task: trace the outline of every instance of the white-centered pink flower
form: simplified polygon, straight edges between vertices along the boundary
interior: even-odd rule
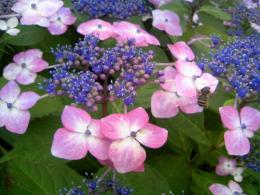
[[[53,35],[60,35],[66,32],[68,28],[68,26],[74,24],[76,20],[76,17],[74,16],[69,8],[62,7],[54,14],[48,18],[49,22],[48,28],[49,32]]]
[[[172,0],[149,0],[149,2],[153,4],[153,5],[157,7],[161,7],[161,6],[166,4],[172,2]]]
[[[185,42],[181,41],[174,44],[171,44],[167,45],[171,53],[177,60],[186,61],[191,61],[195,60],[195,55],[191,48],[185,43]]]
[[[242,156],[248,154],[250,150],[250,143],[248,138],[249,138],[253,137],[254,133],[255,132],[259,129],[260,125],[260,112],[257,110],[253,108],[246,106],[241,109],[240,113],[238,113],[237,109],[231,106],[226,106],[219,108],[219,110],[222,122],[227,129],[229,130],[225,132],[224,137],[225,145],[227,150],[230,155],[235,155]]]
[[[120,22],[116,22],[113,24],[114,28],[114,31],[116,35],[116,40],[120,43],[126,43],[128,40],[133,39],[135,40],[135,45],[139,47],[142,47],[150,45],[160,45],[160,43],[158,39],[141,28],[139,25],[124,21]]]
[[[25,92],[21,93],[21,91],[19,87],[15,81],[9,81],[0,91],[0,127],[1,127],[5,126],[7,130],[14,133],[21,134],[25,133],[28,127],[30,119],[30,114],[28,110],[36,104],[39,99],[39,95],[33,92]]]
[[[167,10],[153,10],[152,13],[153,18],[153,22],[152,25],[156,28],[160,30],[164,31],[168,34],[174,36],[181,36],[183,33],[180,23],[180,21],[179,16],[175,13],[171,11]]]
[[[51,151],[52,155],[57,157],[66,159],[71,160],[76,160],[84,158],[88,152],[98,159],[103,160],[108,159],[108,148],[111,142],[103,136],[102,132],[102,128],[104,128],[103,123],[99,120],[92,119],[90,115],[85,111],[83,109],[77,108],[73,106],[66,106],[62,114],[62,123],[64,127],[57,130],[54,136]]]
[[[193,97],[197,95],[199,91],[205,87],[209,87],[211,93],[214,93],[218,84],[218,80],[215,77],[208,73],[202,73],[202,70],[197,66],[195,62],[190,62],[182,61],[178,60],[175,65],[178,73],[176,77],[176,90],[178,95],[182,96]]]
[[[34,24],[46,27],[50,24],[47,18],[56,13],[63,5],[63,1],[59,0],[18,0],[14,5],[12,8],[13,11],[22,15],[21,22],[21,24],[26,25],[32,25]]]
[[[226,176],[231,174],[235,171],[237,162],[236,161],[235,159],[230,159],[226,157],[221,156],[220,158],[219,156],[218,162],[219,162],[217,166],[216,165],[216,170],[215,170],[217,175],[222,176]]]
[[[247,195],[245,194],[244,194],[242,189],[239,184],[231,180],[230,182],[229,180],[228,186],[227,186],[220,184],[212,184],[209,188],[209,189],[213,194],[214,195]]]
[[[101,40],[104,40],[115,37],[114,28],[112,24],[108,22],[104,21],[100,19],[94,19],[83,23],[78,26],[77,31],[78,32],[83,35],[90,35],[92,34],[97,37]]]
[[[176,92],[176,77],[178,73],[177,72],[173,67],[166,67],[164,70],[164,74],[162,78],[163,78],[165,83],[161,84],[161,88],[165,90],[164,91],[160,90],[155,92],[152,96],[151,101],[151,109],[153,116],[157,117],[158,118],[170,118],[176,116],[180,110],[185,113],[190,114],[200,112],[202,112],[203,108],[198,105],[197,97],[196,95],[192,97],[183,96],[179,96]]]
[[[43,53],[40,50],[36,49],[31,49],[24,52],[21,52],[17,54],[13,57],[14,62],[8,65],[4,68],[3,75],[7,80],[15,80],[19,83],[24,85],[28,85],[29,84],[34,83],[37,77],[37,73],[40,72],[48,67],[48,63],[44,60],[42,58]]]
[[[121,173],[125,173],[133,171],[141,167],[146,159],[146,153],[144,149],[141,144],[148,147],[153,148],[158,148],[165,144],[168,136],[167,130],[154,125],[149,123],[149,116],[143,108],[138,108],[133,110],[126,114],[112,114],[102,119],[102,120],[107,126],[107,128],[103,128],[103,134],[108,138],[113,141],[109,148],[109,157],[117,171]]]

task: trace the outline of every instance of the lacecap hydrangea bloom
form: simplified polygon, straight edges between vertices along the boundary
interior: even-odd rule
[[[228,186],[227,186],[220,184],[212,184],[209,188],[209,189],[213,194],[214,195],[238,195],[236,194],[242,195],[246,195],[243,191],[239,184],[231,180],[230,182],[229,180]]]

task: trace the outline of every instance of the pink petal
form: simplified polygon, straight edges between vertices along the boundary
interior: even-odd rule
[[[185,42],[181,41],[179,42],[178,42],[174,44],[169,44],[168,47],[169,48],[171,53],[173,54],[171,55],[174,55],[176,59],[184,61],[186,60],[191,61],[195,59],[195,55],[191,49]]]
[[[91,133],[91,135],[92,135],[99,138],[105,138],[105,137],[102,132],[102,129],[107,127],[105,125],[101,120],[92,119],[88,127],[88,129]]]
[[[179,74],[176,77],[176,90],[178,95],[183,96],[192,97],[197,96],[197,90],[194,83],[193,79],[189,77],[183,76]]]
[[[27,110],[34,106],[36,104],[40,97],[39,95],[33,92],[23,92],[18,98],[15,102],[14,106],[21,110]]]
[[[36,79],[37,75],[36,73],[32,72],[29,70],[25,68],[24,68],[21,73],[17,76],[16,81],[20,84],[24,85],[28,85],[34,83]]]
[[[165,30],[166,23],[165,21],[165,17],[163,11],[159,10],[153,10],[152,12],[153,20],[153,24],[152,22],[153,27],[154,27],[160,30]]]
[[[14,108],[10,110],[9,111],[5,119],[5,123],[6,129],[10,131],[11,132],[19,134],[24,134],[27,129],[29,124],[30,118],[30,113],[27,111],[22,111]]]
[[[72,13],[70,9],[71,8],[68,8],[62,7],[57,13],[55,16],[55,20],[60,17],[63,24],[67,25],[71,25],[75,23],[76,19],[76,17],[72,15]]]
[[[227,187],[221,184],[212,184],[209,188],[209,189],[213,194],[214,195],[232,195],[232,194],[231,190]]]
[[[146,39],[147,43],[151,45],[155,45],[159,46],[160,44],[159,40],[154,36],[151,35],[147,33],[146,35]]]
[[[114,29],[112,25],[108,22],[98,19],[95,19],[88,21],[81,24],[79,26],[77,29],[77,30],[80,34],[87,35],[93,34],[95,36],[101,39],[102,40],[104,40],[114,36]]]
[[[136,137],[137,140],[144,145],[151,148],[159,148],[165,144],[167,140],[168,135],[168,131],[165,129],[149,123],[146,126],[139,131],[137,132]]]
[[[15,80],[18,75],[22,70],[21,66],[18,65],[14,63],[12,63],[8,65],[4,68],[3,73],[4,78],[8,80]]]
[[[40,58],[35,59],[29,66],[28,64],[28,69],[29,69],[33,72],[38,73],[36,72],[40,72],[44,70],[48,67],[48,63],[44,60]]]
[[[200,68],[197,66],[195,62],[190,62],[182,61],[178,60],[175,65],[178,72],[179,73],[184,76],[192,78],[195,77],[201,76],[202,72]]]
[[[42,58],[43,54],[43,52],[41,50],[37,49],[28,49],[30,50],[25,51],[25,55],[28,60],[28,62],[32,62],[34,59],[38,58]]]
[[[0,100],[0,128],[4,126],[5,124],[5,119],[7,115],[8,111],[7,104],[4,102]]]
[[[23,12],[22,17],[20,21],[21,21],[21,24],[26,25],[31,25],[35,24],[41,20],[42,18],[42,16],[36,11],[31,9],[27,9]]]
[[[210,87],[210,90],[211,94],[212,92],[213,94],[216,89],[218,84],[218,79],[210,74],[208,73],[203,73],[201,77],[195,79],[195,85],[196,87],[199,91],[205,87]]]
[[[219,164],[216,166],[216,170],[215,171],[217,175],[222,176],[227,176],[231,173],[227,171],[223,166],[224,165]]]
[[[53,35],[60,35],[66,32],[68,28],[68,27],[59,21],[55,22],[51,22],[49,26],[48,27],[49,32]]]
[[[92,155],[98,159],[103,160],[105,160],[109,158],[108,155],[108,150],[111,142],[109,140],[105,139],[101,139],[94,136],[87,136],[86,140],[87,142],[87,148]]]
[[[109,151],[109,156],[113,163],[116,169],[119,173],[125,173],[136,170],[138,168],[144,163],[146,157],[146,153],[145,151],[137,141],[131,137],[118,141],[113,142],[110,146]]]
[[[42,0],[44,1],[40,1],[38,7],[39,13],[40,11],[41,16],[48,17],[54,14],[63,6],[63,2],[58,0]]]
[[[248,154],[250,150],[250,144],[248,139],[246,135],[240,130],[229,130],[225,132],[224,137],[225,145],[227,150],[230,155],[234,155],[241,156]]]
[[[144,172],[145,171],[145,167],[143,163],[142,165],[133,171],[134,172]]]
[[[172,67],[166,67],[164,70],[164,74],[162,78],[166,81],[164,83],[160,85],[163,89],[169,92],[176,92],[176,87],[175,82],[177,73],[176,69],[175,69]]]
[[[148,123],[149,119],[149,117],[147,113],[143,108],[139,107],[140,108],[137,108],[133,110],[128,113],[127,112],[127,117],[129,118],[131,122],[130,127],[130,131],[132,132],[136,132],[141,129]]]
[[[220,107],[219,110],[222,122],[227,129],[234,130],[239,128],[240,130],[241,123],[240,125],[240,120],[238,112],[234,107],[230,106],[223,106],[225,107]]]
[[[183,34],[182,28],[181,27],[179,23],[173,23],[168,25],[167,25],[165,30],[167,34],[171,35],[172,36],[182,36]]]
[[[64,128],[61,128],[56,131],[52,144],[51,151],[52,155],[57,157],[62,158],[69,160],[76,160],[81,159],[85,157],[87,153],[87,144],[85,135],[80,133],[71,132],[71,131]]]
[[[246,106],[242,108],[240,112],[241,120],[241,124],[245,124],[246,125],[246,129],[252,131],[257,131],[259,129],[260,125],[260,112],[257,110],[253,108]]]
[[[154,117],[159,118],[170,118],[176,116],[178,113],[178,98],[175,93],[170,93],[162,91],[157,91],[152,95],[151,102],[151,111]]]
[[[182,96],[180,97],[179,98],[179,106],[181,111],[185,113],[190,114],[201,112],[203,111],[203,108],[198,105],[198,103],[197,96],[189,97]]]
[[[25,2],[23,1],[17,1],[13,6],[12,8],[11,8],[14,12],[19,13],[21,14],[24,10],[25,8],[26,10],[27,6]]]
[[[77,108],[73,106],[66,106],[63,111],[61,119],[64,126],[66,128],[70,131],[75,132],[84,133],[86,132],[91,121],[91,116],[85,111],[83,109]]]
[[[112,114],[102,119],[102,123],[103,122],[107,125],[106,128],[102,129],[103,134],[108,138],[113,140],[122,139],[127,137],[130,136],[131,131],[130,130],[131,121],[126,115],[122,114]]]
[[[232,181],[229,181],[228,185],[232,192],[235,193],[233,192],[243,193],[243,191],[239,184],[231,180]]]
[[[8,103],[14,103],[16,99],[17,99],[20,94],[21,91],[19,87],[15,81],[9,81],[0,91],[0,99]]]

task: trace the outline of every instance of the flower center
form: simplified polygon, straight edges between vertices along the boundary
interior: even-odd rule
[[[244,130],[248,127],[243,123],[242,125],[241,123],[241,129]]]
[[[98,29],[102,29],[102,25],[100,24],[97,25]]]
[[[136,138],[136,132],[132,131],[130,134],[131,137]]]
[[[167,17],[165,20],[166,24],[168,21]]]
[[[233,192],[233,195],[240,195],[240,193],[238,192]]]
[[[141,33],[141,32],[138,28],[136,31],[138,34]]]
[[[38,6],[34,3],[32,3],[31,6],[31,8],[35,10],[37,7]]]
[[[61,17],[57,17],[57,20],[60,21],[61,21]]]
[[[85,132],[86,137],[87,136],[90,136],[91,134],[90,130],[87,129]]]
[[[22,68],[26,68],[26,63],[22,63],[21,66]]]
[[[12,109],[13,108],[13,104],[11,103],[7,103],[7,107],[8,109]]]

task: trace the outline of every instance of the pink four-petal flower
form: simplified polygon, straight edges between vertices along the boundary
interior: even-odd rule
[[[222,176],[226,176],[231,174],[235,171],[236,167],[236,160],[232,159],[228,159],[227,157],[220,156],[222,157],[219,157],[218,161],[219,161],[218,165],[216,167],[216,174]]]
[[[90,35],[92,34],[97,37],[101,40],[105,40],[112,37],[115,37],[114,29],[113,25],[112,25],[108,22],[98,19],[94,19],[89,21],[88,21],[81,24],[79,26],[77,29],[78,32],[83,35]]]
[[[146,158],[146,153],[144,149],[141,145],[142,144],[145,146],[152,148],[159,148],[166,142],[168,133],[167,134],[167,130],[154,125],[148,123],[149,117],[145,110],[142,108],[138,108],[133,110],[126,114],[113,114],[106,117],[101,120],[108,126],[102,130],[105,136],[113,141],[109,148],[109,157],[117,171],[121,173],[125,173],[136,170],[142,166]]]
[[[164,31],[168,34],[174,36],[180,36],[183,34],[182,29],[180,25],[180,21],[179,16],[175,13],[171,11],[167,10],[161,11],[163,10],[153,10],[152,13],[153,17],[153,21],[152,25],[156,28]]]
[[[114,31],[116,35],[115,37],[119,43],[126,43],[128,40],[133,39],[135,40],[135,45],[139,47],[142,47],[150,45],[160,45],[160,43],[157,38],[151,35],[140,27],[139,25],[124,21],[120,22],[116,22],[113,24],[114,28]]]
[[[250,143],[248,138],[249,138],[253,137],[254,133],[255,132],[259,129],[260,125],[260,112],[257,110],[253,108],[246,106],[241,109],[240,114],[238,112],[234,107],[230,106],[224,106],[219,109],[220,114],[223,125],[229,130],[225,132],[224,137],[225,145],[227,150],[230,155],[235,155],[242,156],[248,154],[250,150]]]
[[[37,75],[38,72],[40,72],[48,67],[48,63],[42,59],[42,53],[40,50],[36,49],[32,49],[16,54],[13,59],[15,62],[8,65],[4,68],[3,75],[7,80],[15,80],[19,83],[25,85],[31,84],[31,83],[35,82]]]
[[[72,15],[71,11],[69,8],[65,8],[63,7],[53,15],[48,18],[50,24],[48,25],[48,29],[51,34],[54,35],[60,35],[66,32],[68,28],[68,26],[74,24],[76,20],[76,17]]]
[[[220,184],[212,184],[209,188],[209,189],[213,194],[214,195],[237,195],[235,194],[243,195],[247,195],[245,194],[244,194],[242,189],[239,184],[231,180],[230,182],[229,180],[228,186],[227,186]]]
[[[1,127],[5,126],[7,130],[14,133],[21,134],[25,133],[28,127],[30,119],[30,114],[28,110],[29,109],[36,104],[36,103],[39,99],[39,95],[33,92],[25,92],[21,93],[21,91],[19,87],[15,81],[9,81],[0,91],[0,127]]]
[[[51,151],[54,156],[70,160],[76,160],[84,158],[89,151],[94,157],[100,160],[108,160],[108,148],[111,142],[103,136],[102,129],[104,127],[103,123],[99,120],[92,119],[90,115],[82,109],[71,106],[66,106],[62,114],[62,123],[64,127],[57,130],[54,136]]]

